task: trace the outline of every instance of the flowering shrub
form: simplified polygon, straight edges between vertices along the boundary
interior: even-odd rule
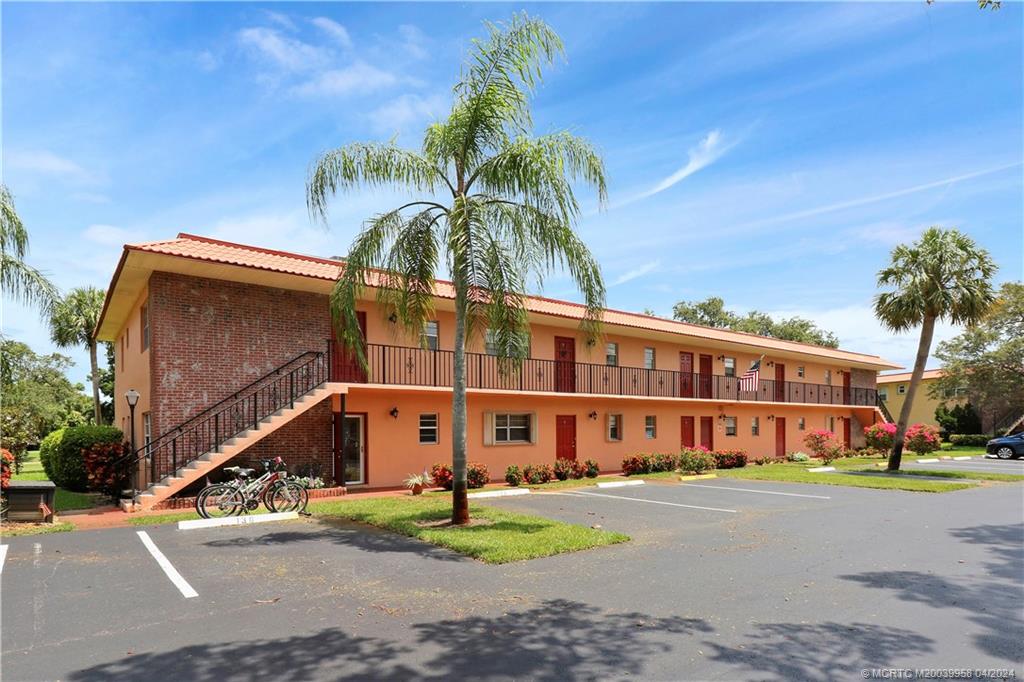
[[[905,436],[905,445],[907,449],[917,454],[926,454],[940,449],[941,445],[941,441],[938,429],[928,424],[918,423],[910,426],[907,430]]]
[[[791,452],[787,454],[787,460],[793,462],[807,462],[810,460],[810,456],[805,453],[801,452]]]
[[[511,465],[506,469],[505,476],[505,480],[509,486],[519,486],[523,481],[523,474],[517,465]]]
[[[563,481],[567,480],[571,475],[573,471],[573,466],[574,460],[559,458],[555,462],[553,470],[555,476],[558,480]]]
[[[0,487],[6,489],[10,480],[13,466],[15,461],[14,455],[5,447],[0,450]]]
[[[864,433],[867,445],[872,448],[886,452],[890,451],[893,447],[894,439],[897,429],[897,425],[893,423],[877,423],[865,429]]]
[[[587,459],[584,463],[584,473],[587,478],[595,478],[599,475],[600,469],[598,462],[593,459]]]
[[[575,479],[581,479],[585,476],[586,470],[586,465],[576,459],[572,460],[572,470],[570,474],[570,478]]]
[[[825,465],[831,464],[836,459],[843,457],[845,454],[845,448],[843,444],[837,441],[831,441],[825,445],[824,449],[818,455],[822,460]]]
[[[761,455],[753,458],[752,460],[756,465],[761,466],[771,464],[780,460],[773,455]]]
[[[678,463],[678,459],[677,455],[670,453],[661,453],[654,455],[653,471],[662,472],[674,471],[677,467]]]
[[[642,454],[626,456],[622,461],[622,470],[625,475],[629,476],[633,475],[651,473],[654,466],[654,458],[650,455]]]
[[[547,464],[537,464],[539,465],[530,464],[523,467],[523,475],[526,481],[531,484],[542,484],[551,481],[554,477],[554,473],[551,466]]]
[[[117,442],[97,442],[81,449],[81,456],[86,474],[86,486],[88,490],[102,492],[114,499],[118,498],[122,489],[128,485],[125,479],[126,470],[119,470],[114,465],[115,461],[123,456],[127,452],[124,444]]]
[[[836,437],[834,433],[825,429],[811,430],[804,439],[804,443],[811,452],[814,457],[822,457],[824,452],[831,447],[836,441]]]
[[[487,467],[483,464],[470,462],[467,466],[467,487],[471,489],[484,487],[489,481],[489,473]]]
[[[322,477],[301,476],[297,477],[292,477],[292,480],[308,489],[321,489],[326,487],[326,483]]]
[[[720,469],[741,468],[745,466],[747,462],[747,455],[745,451],[741,450],[723,450],[712,453],[716,463],[716,468]]]
[[[699,447],[685,449],[680,452],[677,458],[677,465],[680,471],[684,473],[691,473],[699,474],[714,468],[715,466],[715,458],[704,448]]]
[[[447,464],[438,463],[433,465],[430,471],[430,475],[433,481],[435,486],[440,487],[446,490],[452,490],[453,484],[453,474],[451,469]]]

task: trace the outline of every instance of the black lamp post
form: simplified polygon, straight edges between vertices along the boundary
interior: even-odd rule
[[[125,398],[130,410],[130,445],[133,458],[130,463],[131,469],[131,483],[133,502],[135,498],[138,490],[137,476],[138,478],[138,463],[133,459],[137,449],[136,444],[134,415],[136,406],[141,395],[135,389],[129,389],[125,394]]]

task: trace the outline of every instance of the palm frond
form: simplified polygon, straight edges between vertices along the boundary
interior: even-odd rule
[[[54,304],[59,297],[59,292],[54,284],[40,271],[26,264],[18,257],[3,253],[0,257],[0,293],[26,305],[37,306],[44,317],[50,314]]]
[[[91,343],[104,304],[105,292],[99,288],[89,286],[72,289],[66,296],[55,303],[50,314],[50,329],[52,341],[60,348],[88,347]]]

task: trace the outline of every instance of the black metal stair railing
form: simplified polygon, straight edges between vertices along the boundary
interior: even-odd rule
[[[893,417],[884,400],[883,400],[880,395],[877,397],[876,406],[879,408],[887,422],[891,423],[895,423],[895,419]]]
[[[143,445],[116,463],[135,472],[140,463],[148,459],[150,484],[154,483],[210,452],[215,451],[227,441],[245,431],[257,428],[262,420],[286,407],[292,407],[297,399],[330,380],[330,351],[306,351],[225,398]]]
[[[466,379],[468,388],[475,389],[590,394],[602,395],[820,404],[874,407],[878,401],[876,389],[788,381],[760,380],[755,390],[742,390],[738,377],[544,359],[528,358],[515,365],[490,354],[466,352]],[[337,380],[351,382],[440,387],[453,387],[454,351],[375,344],[365,346],[367,366]]]

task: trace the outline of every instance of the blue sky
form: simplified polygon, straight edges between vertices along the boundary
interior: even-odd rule
[[[524,7],[546,19],[566,41],[567,60],[548,73],[534,105],[538,133],[567,128],[592,140],[604,153],[610,181],[610,207],[602,213],[587,194],[579,229],[603,265],[610,307],[669,315],[674,301],[720,294],[731,307],[809,316],[840,336],[843,347],[911,363],[917,336],[892,337],[877,326],[869,311],[875,275],[894,243],[914,238],[927,225],[958,226],[992,251],[1001,266],[999,280],[1022,279],[1024,212],[1022,193],[1022,5],[1008,2],[999,12],[979,12],[973,3],[897,4],[551,4]],[[310,223],[303,206],[307,166],[318,153],[350,141],[391,139],[416,147],[425,124],[443,115],[469,39],[480,34],[482,20],[501,20],[523,6],[495,4],[3,4],[3,177],[32,236],[31,260],[64,289],[83,284],[107,285],[124,242],[163,239],[182,231],[325,256],[345,253],[362,220],[401,198],[383,191],[346,195],[335,202],[329,231]],[[34,313],[4,302],[3,332],[42,350],[52,347]],[[574,299],[568,279],[549,278],[544,294]],[[76,353],[76,379],[86,375],[85,353]]]

